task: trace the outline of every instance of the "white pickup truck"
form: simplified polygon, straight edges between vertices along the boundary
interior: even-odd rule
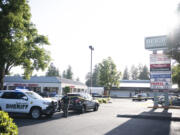
[[[57,101],[51,99],[47,99],[43,98],[35,92],[26,90],[0,90],[0,110],[2,110],[6,112],[19,113],[25,113],[30,115],[33,119],[37,119],[43,114],[48,116],[52,116],[57,109],[58,105]]]

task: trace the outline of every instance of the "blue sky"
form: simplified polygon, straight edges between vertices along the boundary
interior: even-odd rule
[[[176,13],[177,5],[180,1],[178,0],[102,0],[34,0],[30,0],[29,4],[30,4],[32,16],[32,21],[36,26],[40,34],[47,35],[51,44],[51,46],[47,48],[51,53],[52,61],[55,65],[62,72],[71,64],[74,74],[74,78],[79,77],[84,83],[86,74],[90,71],[90,51],[88,45],[93,45],[95,49],[93,53],[93,65],[94,65],[100,62],[105,58],[111,56],[116,65],[118,70],[123,71],[125,66],[138,65],[139,63],[149,65],[149,56],[150,52],[144,49],[144,38],[150,36],[164,35],[169,33],[177,23],[177,17]],[[45,73],[41,71],[37,73],[41,75]]]

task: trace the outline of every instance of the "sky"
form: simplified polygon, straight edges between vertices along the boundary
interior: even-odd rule
[[[172,31],[177,23],[177,18],[176,9],[180,0],[29,0],[29,4],[31,8],[32,20],[41,35],[42,34],[48,36],[51,45],[47,48],[50,52],[52,61],[56,67],[58,67],[61,73],[68,68],[68,65],[71,65],[74,75],[75,80],[78,76],[81,82],[85,82],[85,77],[88,72],[90,72],[90,53],[89,45],[94,46],[93,57],[93,66],[110,56],[116,65],[118,70],[122,72],[126,66],[130,69],[131,65],[145,64],[149,66],[149,55],[151,52],[144,49],[144,37],[165,35]],[[46,72],[39,71],[33,74],[43,75]]]

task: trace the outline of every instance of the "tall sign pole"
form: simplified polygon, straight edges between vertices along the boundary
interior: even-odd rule
[[[163,51],[167,49],[167,42],[166,44],[167,37],[165,36],[158,36],[154,37],[149,37],[145,38],[145,49],[152,51],[154,52],[150,55],[150,80],[151,88],[154,93],[154,108],[158,107],[158,92],[164,92],[165,102],[164,106],[167,107],[169,106],[168,96],[168,92],[171,87],[172,83],[171,78],[171,59],[163,53],[157,53],[160,49],[160,51],[164,50]]]

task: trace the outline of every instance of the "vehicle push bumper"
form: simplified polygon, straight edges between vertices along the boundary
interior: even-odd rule
[[[43,109],[42,112],[44,114],[50,114],[54,113],[58,111],[58,106],[57,102],[51,102],[51,104],[50,105],[45,108],[47,109]]]

